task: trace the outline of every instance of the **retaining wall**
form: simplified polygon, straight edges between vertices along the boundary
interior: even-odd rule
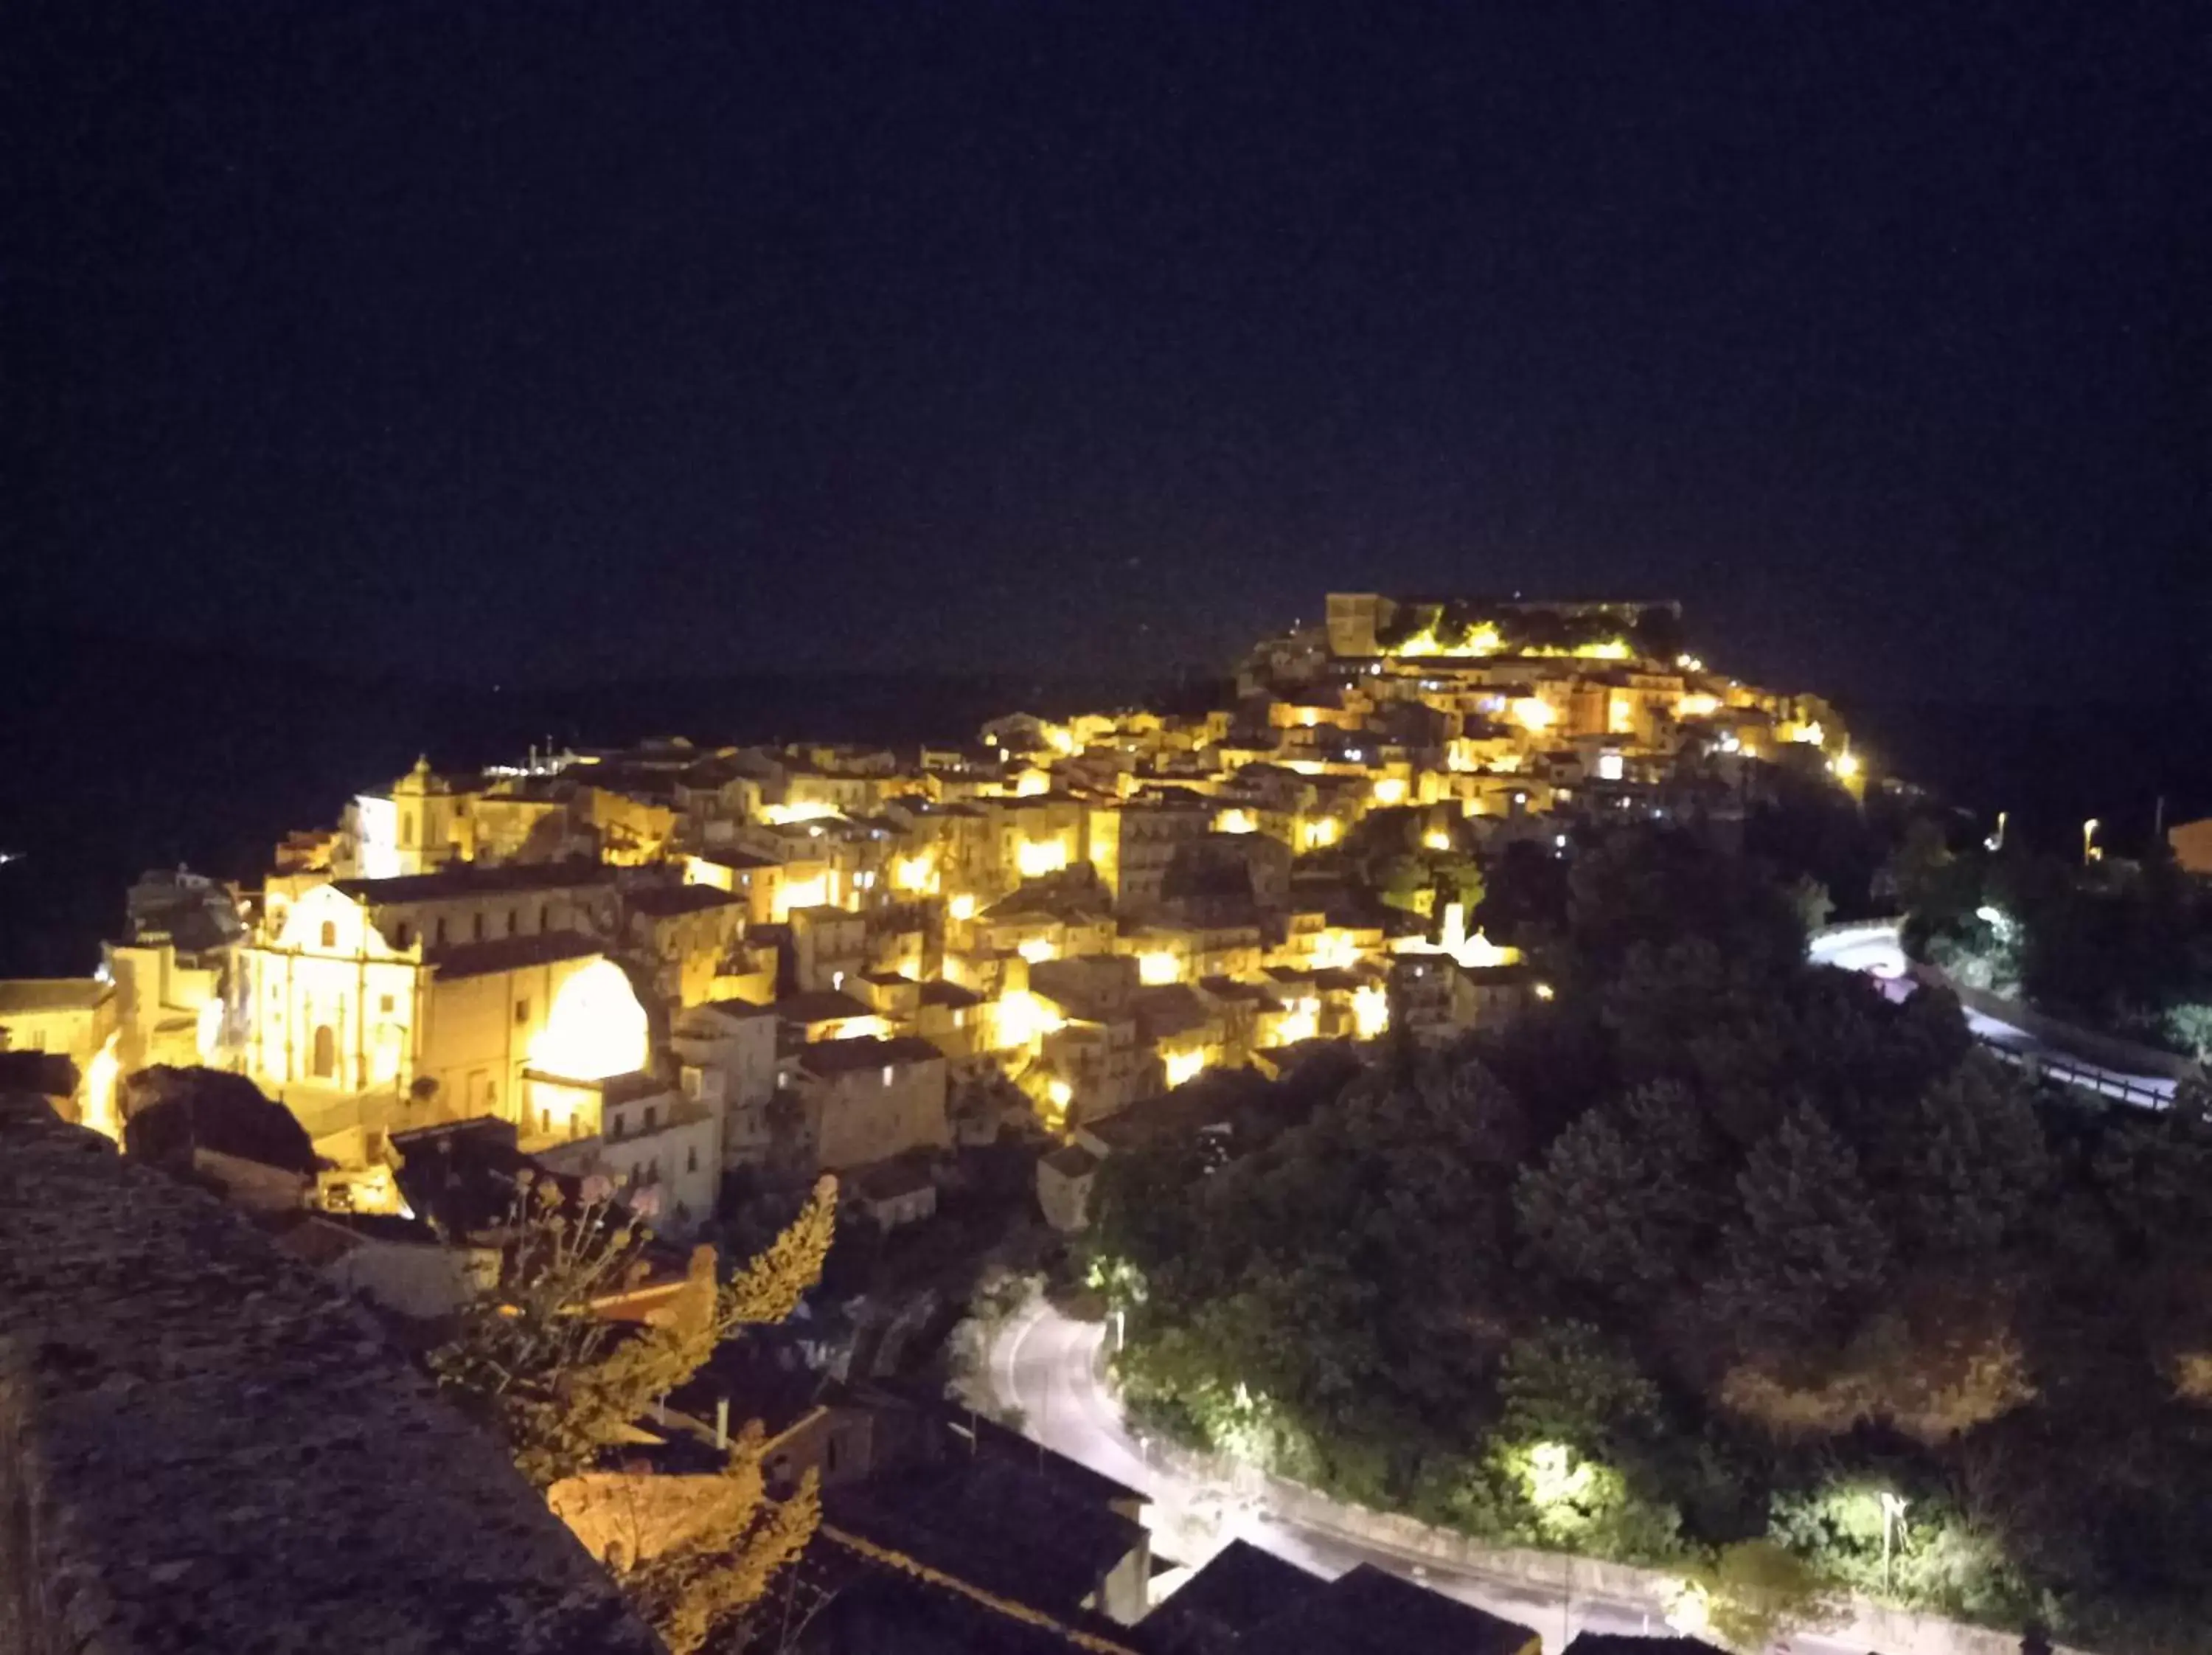
[[[1224,1457],[1203,1455],[1161,1439],[1148,1440],[1149,1457],[1188,1476],[1223,1484],[1258,1498],[1282,1520],[1449,1571],[1477,1574],[1551,1594],[1599,1600],[1650,1614],[1658,1628],[1680,1579],[1662,1570],[1528,1549],[1495,1546],[1401,1514],[1382,1512],[1336,1500],[1312,1488]],[[1854,1599],[1846,1619],[1820,1634],[1824,1639],[1881,1655],[2019,1655],[2021,1637]],[[2089,1652],[2057,1645],[2057,1655],[2089,1655]]]

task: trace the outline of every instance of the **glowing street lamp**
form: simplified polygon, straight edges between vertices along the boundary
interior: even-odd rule
[[[2100,818],[2092,818],[2085,820],[2082,829],[2083,860],[2085,865],[2101,860],[2102,849],[2094,843],[2095,836],[2100,825]]]
[[[1893,1493],[1883,1491],[1878,1496],[1883,1516],[1884,1568],[1885,1592],[1893,1591],[1893,1563],[1894,1534],[1901,1526],[1909,1502]]]

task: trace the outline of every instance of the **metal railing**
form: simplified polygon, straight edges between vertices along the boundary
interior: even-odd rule
[[[2048,1050],[2025,1052],[1985,1034],[1977,1032],[1974,1037],[1980,1045],[2002,1060],[2024,1070],[2033,1078],[2045,1079],[2122,1101],[2163,1110],[2172,1103],[2171,1082],[2161,1085],[2149,1077],[2133,1076],[2096,1068]]]

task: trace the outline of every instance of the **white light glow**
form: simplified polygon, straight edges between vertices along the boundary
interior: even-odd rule
[[[838,816],[840,812],[836,806],[823,801],[800,801],[763,805],[761,809],[762,819],[769,825],[785,825],[813,822]]]
[[[1040,878],[1065,869],[1069,863],[1068,845],[1063,837],[1042,840],[1024,840],[1017,847],[1017,870],[1024,879]]]
[[[611,961],[601,959],[586,965],[568,979],[555,997],[545,1026],[532,1037],[528,1049],[529,1067],[543,1073],[573,1080],[599,1080],[642,1069],[648,1056],[647,1018],[625,973]]]
[[[1175,983],[1181,979],[1182,973],[1181,959],[1171,952],[1158,951],[1139,956],[1139,980],[1146,986],[1162,986]]]
[[[120,1063],[116,1055],[118,1036],[111,1034],[88,1064],[84,1079],[82,1123],[112,1141],[120,1142],[122,1125],[115,1098]]]
[[[1165,1082],[1169,1088],[1179,1086],[1197,1077],[1206,1067],[1206,1055],[1202,1050],[1195,1050],[1183,1052],[1166,1054],[1164,1060]]]
[[[1369,984],[1354,990],[1352,1007],[1357,1038],[1366,1040],[1379,1037],[1388,1028],[1389,1019],[1389,998],[1386,991],[1380,984]]]

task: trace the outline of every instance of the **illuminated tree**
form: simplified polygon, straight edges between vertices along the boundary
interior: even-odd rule
[[[1687,1584],[1686,1597],[1711,1633],[1734,1649],[1763,1652],[1796,1631],[1816,1629],[1834,1621],[1838,1606],[1832,1589],[1813,1566],[1773,1541],[1753,1540],[1723,1547],[1711,1566],[1697,1573]]]
[[[714,1634],[760,1602],[777,1573],[800,1555],[820,1524],[818,1478],[809,1468],[797,1490],[783,1500],[772,1500],[766,1493],[763,1469],[764,1434],[758,1421],[747,1424],[732,1445],[723,1488],[708,1517],[680,1542],[628,1568],[620,1577],[626,1593],[674,1655],[695,1655]]]
[[[739,1328],[782,1321],[818,1278],[834,1233],[836,1183],[823,1177],[795,1220],[766,1249],[726,1282],[717,1281],[714,1249],[695,1249],[685,1279],[641,1329],[629,1332],[592,1312],[595,1299],[638,1281],[643,1236],[603,1195],[571,1204],[550,1181],[524,1184],[512,1214],[513,1236],[500,1281],[466,1311],[454,1338],[429,1359],[442,1386],[504,1437],[519,1468],[540,1488],[586,1469],[659,1398],[684,1384]],[[819,1501],[812,1472],[788,1500],[769,1500],[764,1484],[758,1422],[745,1427],[732,1446],[720,1496],[682,1542],[621,1572],[623,1586],[674,1655],[690,1655],[761,1598],[772,1578],[802,1550],[819,1523]]]
[[[695,1249],[686,1280],[641,1329],[634,1330],[589,1313],[594,1299],[635,1284],[642,1275],[642,1233],[605,1197],[570,1203],[549,1180],[525,1185],[512,1214],[514,1234],[498,1282],[465,1311],[454,1337],[429,1359],[442,1386],[502,1435],[523,1473],[541,1488],[587,1467],[659,1397],[683,1384],[738,1327],[782,1320],[817,1278],[834,1231],[836,1183],[824,1177],[799,1216],[760,1256],[718,1285],[712,1248]]]

